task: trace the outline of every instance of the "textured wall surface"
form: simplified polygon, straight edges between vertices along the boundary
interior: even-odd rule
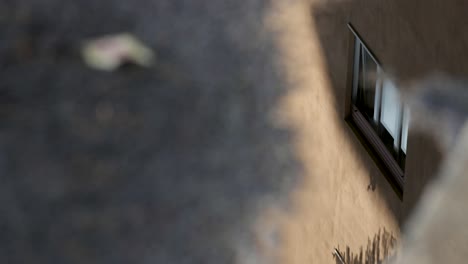
[[[466,199],[460,196],[456,197],[456,191],[446,188],[450,181],[445,177],[459,177],[451,183],[462,186],[464,155],[454,158],[447,156],[453,146],[462,149],[464,142],[453,141],[459,137],[456,132],[462,125],[466,117],[466,79],[468,68],[464,59],[468,45],[468,34],[463,30],[468,20],[464,13],[467,3],[462,1],[375,1],[358,0],[354,1],[327,1],[311,9],[320,37],[323,53],[326,58],[329,74],[334,87],[339,110],[345,99],[340,97],[344,81],[338,73],[344,64],[342,48],[339,43],[344,43],[345,31],[343,24],[350,22],[358,32],[380,62],[385,70],[396,79],[402,89],[404,100],[411,100],[408,95],[425,102],[425,110],[414,113],[408,141],[408,153],[406,167],[404,193],[398,220],[412,241],[404,244],[411,248],[404,260],[408,263],[418,263],[443,262],[444,257],[449,262],[459,263],[465,257],[466,241],[454,229],[462,228],[460,224],[465,216],[454,211],[463,209],[458,202]],[[438,179],[433,189],[458,201],[449,206],[448,198],[435,209],[428,204],[438,199],[437,195],[426,194],[410,225],[406,224],[408,217],[412,215],[427,185],[438,175]],[[392,204],[390,195],[383,193],[388,205]],[[415,90],[437,92],[416,95]],[[437,213],[441,207],[446,207],[448,211],[444,214]],[[455,244],[447,248],[443,241],[450,241]],[[435,231],[437,224],[446,226],[439,231]],[[432,220],[431,214],[440,216]],[[358,259],[351,263],[363,263]],[[444,160],[444,167],[439,167]],[[450,220],[452,216],[456,219]]]
[[[331,252],[336,248],[345,254],[371,258],[373,245],[385,232],[396,245],[399,235],[398,218],[401,207],[400,200],[344,120],[344,102],[346,90],[348,34],[346,23],[346,10],[329,10],[325,2],[314,2],[298,1],[293,5],[289,3],[277,4],[278,13],[271,17],[279,35],[279,42],[282,59],[282,65],[287,75],[288,86],[295,88],[283,99],[282,112],[286,119],[297,132],[295,143],[298,155],[304,166],[304,178],[292,195],[293,209],[284,224],[285,244],[282,263],[336,263]],[[394,247],[389,243],[384,246],[380,243],[374,250],[380,250],[381,254],[378,258],[382,260],[385,251],[392,251]],[[377,257],[372,258],[377,263]]]

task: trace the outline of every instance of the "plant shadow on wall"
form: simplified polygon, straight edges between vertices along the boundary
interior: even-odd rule
[[[351,252],[350,248],[347,245],[345,250],[341,251],[339,245],[333,255],[333,256],[337,264],[381,264],[395,256],[396,252],[395,251],[397,243],[393,233],[388,232],[385,228],[379,231],[372,239],[369,238],[367,244],[365,248],[361,247],[359,252]]]
[[[424,41],[433,38],[433,33],[426,24],[424,32],[415,32],[414,28],[421,28],[420,22],[428,20],[411,18],[428,17],[422,13],[412,13],[408,10],[419,10],[419,8],[408,8],[412,5],[419,5],[415,1],[406,1],[402,0],[392,1],[348,0],[350,1],[325,1],[321,4],[315,4],[310,7],[310,13],[312,20],[311,30],[317,35],[325,61],[332,92],[335,98],[335,104],[343,130],[349,131],[348,124],[344,121],[345,113],[345,104],[348,86],[350,81],[349,72],[349,42],[350,36],[347,24],[351,22],[366,43],[380,61],[384,69],[388,69],[402,80],[413,80],[437,70],[441,70],[451,73],[468,75],[467,69],[461,67],[460,57],[451,56],[451,41]],[[403,193],[404,209],[394,192],[381,192],[383,184],[388,184],[386,179],[378,174],[369,178],[369,183],[362,188],[371,191],[378,191],[390,210],[401,225],[407,219],[421,195],[426,185],[433,177],[441,161],[442,153],[435,139],[423,133],[410,130],[408,145],[408,154],[405,171],[411,173],[405,181]],[[446,27],[452,28],[454,19],[460,19],[461,15],[458,11],[455,17],[446,12],[442,12],[443,19],[436,19],[430,23],[439,23],[438,29]],[[375,164],[367,155],[358,155],[363,164],[371,171],[375,171]],[[353,133],[346,133],[353,143],[356,150],[363,149]],[[454,7],[456,1],[448,1],[444,6],[444,10],[459,10],[459,7]],[[454,35],[458,32],[436,32],[448,39],[457,39]],[[468,34],[463,34],[464,39],[468,39]],[[404,21],[418,21],[412,24]],[[401,47],[405,47],[404,55]],[[440,58],[448,58],[441,62]],[[415,2],[411,4],[406,2]]]
[[[262,29],[259,17],[265,13],[263,1],[193,1],[137,0],[129,6],[128,1],[112,0],[84,0],[65,4],[60,1],[50,0],[42,2],[23,0],[0,4],[2,12],[0,23],[0,111],[2,122],[0,129],[0,199],[2,235],[0,239],[0,263],[249,263],[238,256],[253,256],[259,247],[277,243],[274,232],[264,241],[251,230],[257,216],[272,204],[285,205],[290,191],[296,184],[302,170],[291,142],[295,134],[287,127],[279,127],[271,118],[278,102],[289,89],[275,69],[273,40]],[[121,31],[134,35],[156,53],[157,60],[149,67],[128,66],[111,72],[96,71],[87,66],[78,55],[81,41]]]

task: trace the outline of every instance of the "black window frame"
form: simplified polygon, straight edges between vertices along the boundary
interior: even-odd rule
[[[396,139],[400,148],[399,153],[391,152],[384,143],[379,134],[379,130],[375,124],[371,124],[365,114],[360,110],[356,104],[356,91],[359,80],[359,75],[357,78],[356,68],[359,72],[360,62],[355,56],[359,56],[356,46],[357,40],[376,64],[378,69],[382,69],[381,63],[376,58],[365,42],[350,23],[348,23],[349,32],[349,50],[348,87],[346,97],[346,120],[379,167],[400,198],[402,198],[404,186],[404,181],[405,175],[404,170],[406,157],[406,153],[400,159],[401,151],[401,147],[402,133],[404,124],[403,117],[404,112],[408,110],[402,103],[399,112],[400,116],[399,121],[399,138]],[[378,100],[377,112],[378,118],[380,118],[382,101],[380,97]],[[381,96],[376,91],[376,96]]]

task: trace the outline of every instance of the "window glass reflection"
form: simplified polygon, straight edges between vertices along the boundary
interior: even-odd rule
[[[361,41],[356,40],[354,68],[353,97],[353,102],[360,112],[366,119],[387,149],[395,159],[402,169],[404,167],[406,154],[409,119],[409,114],[408,109],[404,108],[401,102],[399,91],[395,84],[384,75],[380,67],[369,52],[364,46]]]

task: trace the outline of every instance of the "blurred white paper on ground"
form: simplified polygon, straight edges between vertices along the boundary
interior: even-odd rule
[[[154,61],[154,54],[152,50],[146,46],[140,41],[130,34],[126,33],[120,33],[122,34],[109,35],[90,40],[85,43],[82,48],[81,53],[86,64],[90,67],[98,70],[109,71],[115,70],[125,63],[132,63],[144,67],[150,66]]]

